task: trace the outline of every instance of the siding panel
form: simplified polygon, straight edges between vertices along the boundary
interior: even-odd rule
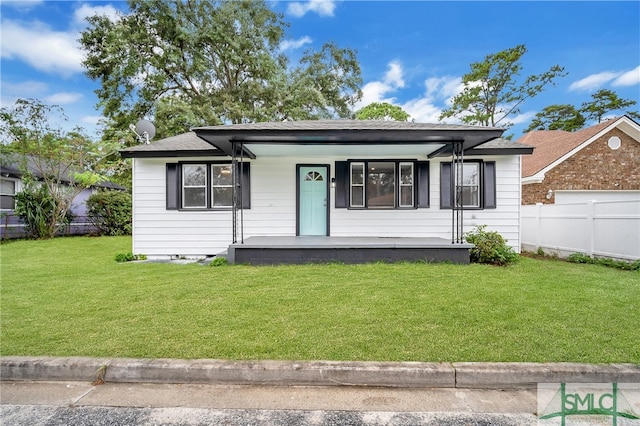
[[[183,211],[166,209],[166,163],[176,159],[134,159],[134,253],[152,256],[183,255],[188,256],[214,255],[225,250],[232,240],[232,215],[230,211]],[[244,210],[244,237],[268,235],[295,235],[296,223],[296,164],[329,164],[332,177],[335,171],[335,161],[345,161],[342,157],[285,158],[264,157],[251,161],[251,209]],[[333,236],[379,236],[451,238],[451,210],[440,210],[440,160],[429,160],[430,207],[412,210],[353,210],[335,207],[335,188],[330,189],[330,229]],[[465,211],[464,216],[465,232],[485,223],[491,229],[501,233],[515,249],[519,249],[520,163],[518,157],[496,157],[486,158],[486,161],[496,161],[497,209]]]

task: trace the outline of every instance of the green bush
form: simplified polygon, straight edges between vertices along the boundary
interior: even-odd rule
[[[574,253],[570,255],[565,259],[569,262],[576,263],[590,264],[594,263],[592,258],[589,256],[583,253]]]
[[[115,260],[120,263],[124,262],[128,262],[138,260],[144,260],[148,259],[146,255],[135,255],[131,252],[126,252],[128,253],[120,253],[115,256]]]
[[[482,225],[477,227],[472,231],[465,234],[465,238],[467,242],[474,244],[474,246],[470,251],[470,258],[471,262],[503,266],[517,262],[518,258],[518,254],[510,247],[499,233],[494,231],[486,231],[486,225]]]
[[[216,257],[210,262],[210,266],[215,267],[223,266],[228,265],[228,261],[227,258],[221,257]]]
[[[615,268],[625,270],[631,270],[640,271],[640,260],[629,262],[620,260],[616,260],[608,258],[593,258],[583,253],[573,253],[565,259],[569,262],[576,263],[589,264],[593,264]]]
[[[46,185],[41,185],[37,187],[33,185],[27,184],[24,189],[15,195],[16,205],[15,214],[23,221],[28,237],[37,239],[44,238],[53,238],[62,224],[67,224],[72,222],[73,216],[71,212],[67,212],[61,225],[55,217],[58,211],[62,211],[60,203],[55,197],[51,195]]]
[[[87,201],[87,213],[89,221],[97,228],[100,234],[109,236],[130,235],[132,228],[132,201],[131,196],[128,192],[116,191],[101,191],[90,196]]]

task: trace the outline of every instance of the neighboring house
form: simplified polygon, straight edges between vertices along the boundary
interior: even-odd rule
[[[196,257],[218,255],[228,250],[231,261],[255,263],[299,262],[326,259],[354,262],[382,259],[403,259],[401,252],[411,257],[432,260],[448,260],[441,251],[461,247],[467,256],[452,261],[468,262],[468,244],[464,244],[463,233],[483,224],[501,233],[513,248],[519,251],[520,154],[531,154],[532,148],[500,139],[503,130],[475,126],[373,121],[329,120],[225,125],[199,128],[187,133],[120,151],[124,158],[133,158],[133,252],[151,257],[181,256]],[[456,169],[465,173],[458,188],[464,207],[452,204]],[[282,251],[269,257],[265,253],[276,246]],[[246,256],[267,257],[261,261],[239,255],[254,250]],[[365,251],[379,247],[380,252],[369,256]],[[324,252],[313,258],[312,250]]]
[[[24,236],[23,225],[20,220],[14,213],[16,204],[15,197],[23,188],[23,174],[16,161],[10,161],[12,160],[9,156],[5,156],[0,166],[0,239],[17,238]],[[79,234],[93,231],[93,229],[86,219],[87,212],[86,203],[87,199],[100,188],[118,190],[125,190],[124,187],[108,181],[104,181],[82,191],[74,199],[70,211],[74,217],[74,222],[69,226],[67,232],[75,234]],[[41,178],[37,169],[30,160],[26,166],[36,179]]]
[[[591,200],[601,201],[622,200],[640,200],[640,125],[627,116],[622,116],[579,131],[571,132],[557,130],[549,131],[530,131],[516,142],[535,147],[533,155],[522,157],[522,204],[551,203],[570,203]]]

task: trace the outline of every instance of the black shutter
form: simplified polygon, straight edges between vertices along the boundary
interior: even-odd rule
[[[347,208],[349,205],[349,161],[335,161],[335,178],[336,182],[335,191],[335,208]]]
[[[251,209],[251,196],[250,173],[250,162],[238,162],[237,165],[238,176],[240,176],[242,189],[241,191],[242,197],[242,209]]]
[[[449,209],[453,208],[453,201],[452,203],[453,195],[452,172],[452,163],[441,163],[440,180],[440,209]]]
[[[179,209],[180,205],[180,165],[176,163],[166,163],[166,210],[175,210]]]
[[[429,162],[418,162],[416,166],[417,170],[416,180],[417,186],[417,208],[429,208]]]
[[[483,165],[483,201],[484,199],[483,207],[486,209],[494,209],[497,207],[496,184],[496,169],[495,162],[485,162]]]

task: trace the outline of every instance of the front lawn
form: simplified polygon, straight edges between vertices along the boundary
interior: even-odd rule
[[[265,267],[236,266],[206,267],[198,264],[116,263],[113,256],[130,250],[130,237],[81,237],[39,241],[17,241],[0,245],[1,277],[1,355],[32,355],[109,357],[413,361],[565,361],[603,363],[624,362],[640,363],[640,272],[522,257],[517,265],[503,268],[481,265],[419,264],[316,265]]]

